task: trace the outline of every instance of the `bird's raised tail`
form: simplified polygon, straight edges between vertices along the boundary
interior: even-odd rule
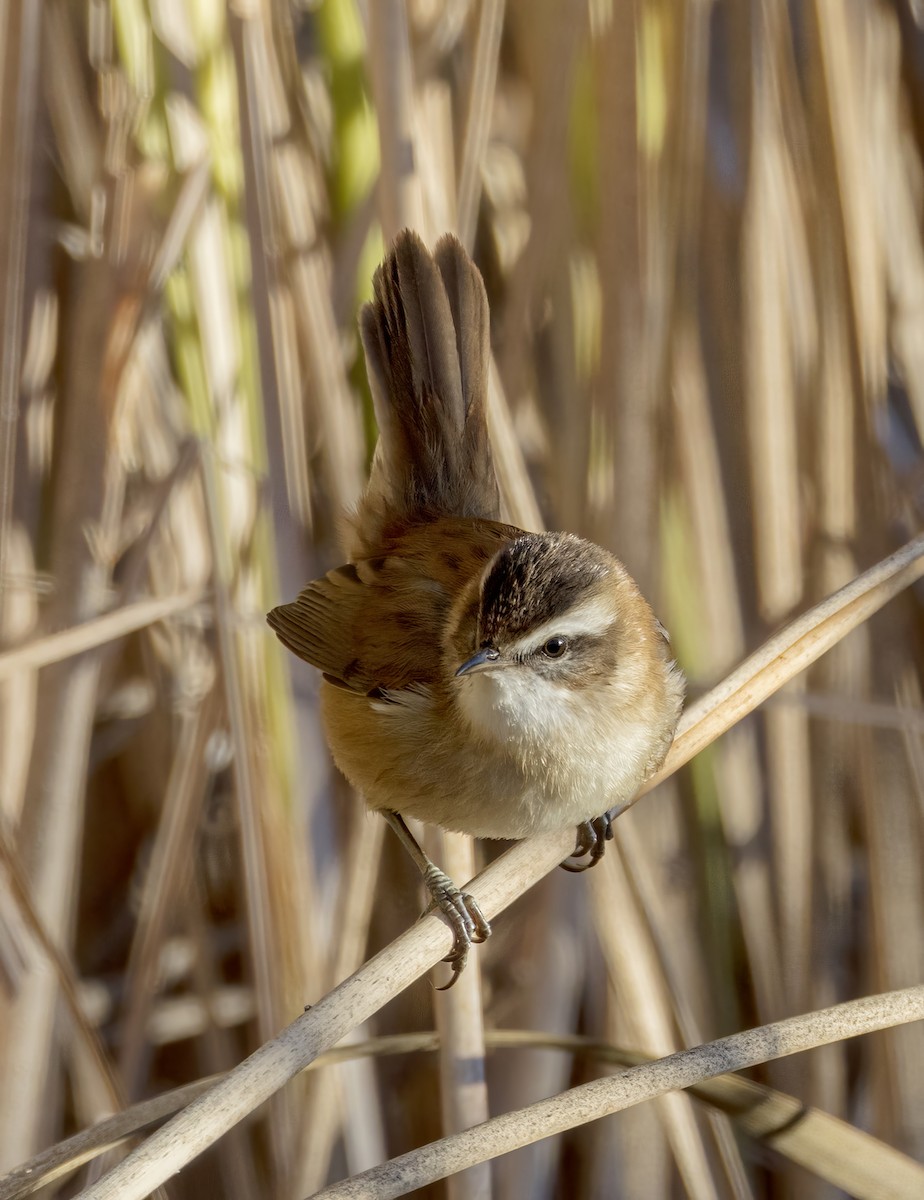
[[[352,525],[352,554],[358,556],[376,553],[383,540],[415,524],[445,516],[498,517],[499,500],[485,418],[490,350],[488,304],[481,275],[460,242],[452,234],[442,237],[432,256],[416,233],[403,231],[373,278],[374,299],[363,307],[359,323],[380,437],[369,483]]]

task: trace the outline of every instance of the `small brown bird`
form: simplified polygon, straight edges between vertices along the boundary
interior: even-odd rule
[[[481,275],[456,237],[444,236],[432,256],[417,235],[405,230],[374,277],[374,299],[362,310],[360,328],[380,436],[368,486],[348,529],[347,563],[308,585],[295,602],[272,609],[267,621],[290,650],[323,672],[322,710],[334,761],[372,808],[383,813],[413,857],[434,900],[454,929],[452,982],[463,968],[471,942],[485,940],[491,929],[476,903],[426,857],[402,818],[407,815],[476,837],[515,839],[577,825],[576,854],[597,862],[611,833],[607,810],[631,798],[666,756],[682,706],[684,679],[673,661],[665,632],[622,564],[606,550],[568,533],[529,533],[499,521],[499,498],[485,418],[490,354],[488,305]]]

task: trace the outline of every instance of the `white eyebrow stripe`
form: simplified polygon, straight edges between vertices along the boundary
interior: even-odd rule
[[[616,617],[611,604],[603,597],[594,597],[580,603],[560,617],[553,619],[534,629],[510,646],[510,653],[524,655],[538,649],[551,637],[560,636],[600,635],[606,632],[614,622]]]

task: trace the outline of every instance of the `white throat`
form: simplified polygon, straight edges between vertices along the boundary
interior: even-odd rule
[[[478,672],[460,680],[457,694],[459,707],[472,728],[481,737],[500,742],[547,743],[551,739],[571,739],[575,731],[572,727],[580,723],[579,694],[566,686],[540,676],[524,665],[513,664],[493,670]]]

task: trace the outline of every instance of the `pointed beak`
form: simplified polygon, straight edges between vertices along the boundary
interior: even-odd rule
[[[489,668],[497,662],[500,656],[498,650],[492,647],[483,647],[459,667],[455,673],[456,678],[461,676]]]

